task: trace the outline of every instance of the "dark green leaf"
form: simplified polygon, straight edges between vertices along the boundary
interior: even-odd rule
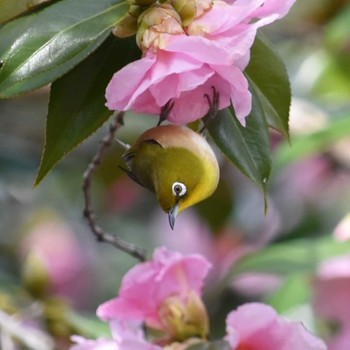
[[[2,56],[4,63],[0,71],[0,97],[4,98],[13,96],[42,86],[65,74],[97,48],[107,38],[111,27],[128,11],[128,3],[120,0],[116,5],[111,6],[111,0],[63,0],[35,14],[11,22],[0,30],[0,38],[9,36],[13,39],[15,33],[19,34],[13,42],[7,39],[8,48],[1,48],[6,51]]]
[[[329,122],[328,126],[321,130],[311,134],[298,136],[293,137],[292,148],[287,144],[283,145],[277,150],[275,161],[276,167],[280,168],[284,167],[293,162],[311,155],[318,154],[326,150],[334,143],[342,138],[350,136],[350,119],[349,114],[343,117]]]
[[[230,350],[230,348],[229,344],[225,341],[223,340],[219,340],[221,341],[216,341],[208,343],[202,343],[194,345],[191,346],[186,349],[188,350]]]
[[[48,2],[51,0],[0,0],[0,23],[2,23],[6,22],[23,13],[33,9],[34,8],[39,5],[41,5],[46,2]]]
[[[256,39],[251,50],[251,57],[250,62],[245,71],[256,90],[270,126],[280,131],[284,136],[289,137],[289,129],[288,125],[289,115],[289,111],[291,100],[291,92],[288,75],[284,64],[277,52],[273,48],[267,39],[260,35]]]
[[[269,149],[269,138],[268,129],[263,111],[258,97],[254,87],[252,87],[253,102],[252,111],[246,119],[246,127],[242,126],[236,117],[232,108],[219,111],[217,117],[209,122],[207,127],[212,138],[221,150],[233,164],[237,166],[239,170],[253,181],[265,192],[265,185],[270,174],[271,168],[271,163]]]
[[[131,61],[139,57],[140,51],[136,46],[134,38],[126,39],[118,39],[110,36],[105,43],[84,61],[67,74],[52,84],[46,130],[46,144],[36,181],[37,185],[44,177],[61,159],[86,138],[90,135],[108,119],[112,112],[105,107],[105,89],[114,72],[118,70]]]

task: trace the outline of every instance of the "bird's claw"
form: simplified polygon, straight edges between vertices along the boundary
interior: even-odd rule
[[[175,104],[175,100],[174,102],[171,98],[165,105],[161,107],[161,110],[159,118],[157,125],[158,126],[160,126],[161,123],[167,119]]]
[[[218,90],[213,86],[212,87],[212,99],[206,92],[203,97],[207,100],[209,107],[207,114],[203,117],[204,124],[202,128],[200,129],[199,133],[203,133],[207,125],[210,120],[214,119],[219,109],[220,101],[220,94]]]

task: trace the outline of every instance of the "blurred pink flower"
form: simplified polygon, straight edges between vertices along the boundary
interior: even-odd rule
[[[110,186],[107,192],[108,209],[109,209],[118,213],[125,214],[129,213],[138,203],[141,197],[142,193],[142,187],[134,185],[127,176],[122,176],[115,182]]]
[[[260,303],[249,303],[241,306],[236,310],[231,312],[228,316],[226,321],[227,333],[226,339],[229,343],[233,350],[260,350],[264,349],[273,350],[327,350],[326,346],[323,341],[310,333],[300,324],[290,322],[277,315],[273,308],[267,305]]]
[[[190,209],[183,213],[181,217],[177,222],[177,232],[175,236],[168,223],[168,219],[162,215],[158,213],[153,218],[152,232],[154,232],[154,239],[157,244],[166,246],[170,249],[186,254],[191,254],[196,253],[202,255],[212,263],[213,267],[210,272],[208,279],[212,282],[219,280],[238,259],[250,252],[254,251],[254,247],[243,242],[242,238],[243,234],[238,228],[227,228],[216,233],[211,232],[209,227],[196,215],[195,211]]]
[[[334,237],[339,241],[348,241],[350,238],[350,213],[348,213],[339,223],[336,227],[334,231]]]
[[[328,350],[347,350],[349,349],[350,339],[350,324],[348,324],[348,325],[344,327],[344,326],[338,331],[335,337],[328,342]]]
[[[21,253],[24,258],[30,254],[37,256],[36,257],[42,264],[48,275],[50,287],[50,292],[56,294],[67,297],[74,303],[81,305],[84,300],[83,295],[87,296],[86,291],[88,279],[88,273],[81,248],[72,229],[68,225],[56,218],[49,217],[41,220],[30,230],[21,244]]]
[[[329,350],[347,350],[350,343],[350,259],[350,255],[345,255],[332,258],[323,262],[319,267],[317,273],[314,283],[313,307],[316,315],[325,321],[328,321],[332,325],[336,324],[336,328],[328,340]]]
[[[258,298],[264,295],[268,295],[277,290],[281,286],[282,282],[282,278],[279,276],[267,273],[251,272],[247,272],[237,276],[233,282],[233,288],[239,293],[251,298]]]
[[[77,344],[73,346],[69,349],[72,350],[120,350],[120,349],[118,345],[114,340],[110,339],[100,338],[95,340],[89,339],[79,336],[72,336],[72,341]]]
[[[314,308],[317,315],[327,320],[350,324],[350,255],[340,256],[325,261],[319,266],[314,284]]]
[[[220,92],[220,109],[227,107],[232,103],[238,119],[244,126],[246,117],[251,111],[251,95],[248,89],[248,82],[242,71],[247,66],[250,56],[250,50],[255,38],[257,29],[283,17],[289,10],[296,0],[241,0],[231,1],[231,4],[218,0],[214,0],[210,9],[198,16],[186,27],[181,29],[176,26],[174,33],[170,33],[168,28],[157,32],[157,40],[152,36],[152,45],[144,48],[143,56],[140,60],[134,61],[115,73],[106,90],[107,107],[112,110],[132,110],[139,113],[159,114],[162,106],[171,99],[176,103],[168,118],[172,123],[185,124],[202,117],[208,112],[208,106],[204,98],[204,94],[210,94],[213,86]]]
[[[244,233],[237,228],[233,227],[228,227],[215,233],[211,232],[209,228],[204,221],[199,218],[194,211],[190,209],[185,212],[177,222],[177,232],[175,236],[169,226],[167,218],[162,215],[157,213],[152,220],[153,224],[151,230],[154,234],[155,242],[160,245],[164,245],[170,249],[178,251],[184,254],[198,253],[202,255],[212,263],[213,267],[208,276],[210,283],[214,284],[219,280],[225,277],[225,275],[236,262],[247,254],[252,253],[261,247],[261,243],[255,244],[244,242]],[[240,293],[250,297],[255,297],[270,293],[278,287],[281,283],[282,279],[276,275],[253,272],[247,272],[235,277],[231,287]],[[273,204],[269,209],[269,222],[274,226]],[[264,230],[275,231],[274,227]],[[258,232],[260,228],[255,228]]]
[[[200,296],[202,289],[204,280],[211,266],[209,262],[199,255],[194,254],[186,256],[176,252],[172,252],[163,247],[155,250],[152,260],[137,265],[128,272],[124,277],[122,281],[119,296],[111,300],[106,302],[98,307],[97,314],[101,319],[109,321],[114,320],[133,320],[145,322],[147,326],[158,329],[164,330],[165,324],[164,314],[162,314],[163,307],[169,302],[179,303],[183,302],[185,306],[188,301],[193,302],[193,295]]]
[[[71,347],[70,350],[162,350],[159,346],[146,342],[142,328],[141,323],[129,322],[124,322],[112,321],[110,325],[112,335],[112,339],[102,337],[95,340],[87,339],[80,336],[72,336],[72,341],[77,344]]]

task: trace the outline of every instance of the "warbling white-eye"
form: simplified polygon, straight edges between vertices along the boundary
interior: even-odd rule
[[[170,99],[167,104],[162,108],[158,126],[145,131],[136,141],[133,146],[126,145],[119,141],[127,149],[123,156],[127,169],[122,168],[134,181],[155,193],[161,207],[168,215],[170,227],[174,228],[176,215],[185,209],[209,197],[217,187],[219,179],[219,167],[215,154],[202,134],[197,133],[184,126],[174,125],[159,126],[161,122],[165,120],[175,104]],[[213,95],[212,100],[206,93],[204,97],[208,100],[209,110],[205,120],[204,129],[207,121],[215,116],[219,105],[219,93],[213,86]]]
[[[162,209],[168,214],[170,226],[174,229],[175,219],[178,213],[210,196],[216,189],[219,178],[219,167],[215,154],[203,136],[184,126],[172,125],[165,125],[152,128],[143,133],[136,141],[134,145],[127,149],[123,156],[127,169],[124,169],[131,179],[155,193]]]

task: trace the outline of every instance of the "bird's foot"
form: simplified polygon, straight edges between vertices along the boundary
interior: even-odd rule
[[[167,119],[175,104],[175,102],[170,99],[165,105],[161,107],[161,110],[159,118],[157,125],[158,126]]]
[[[208,94],[204,94],[204,98],[208,101],[209,109],[207,113],[203,118],[204,125],[202,127],[199,132],[201,134],[203,133],[207,125],[210,121],[211,120],[215,118],[219,109],[220,99],[220,94],[218,90],[213,86],[212,87],[212,96],[211,98]]]

